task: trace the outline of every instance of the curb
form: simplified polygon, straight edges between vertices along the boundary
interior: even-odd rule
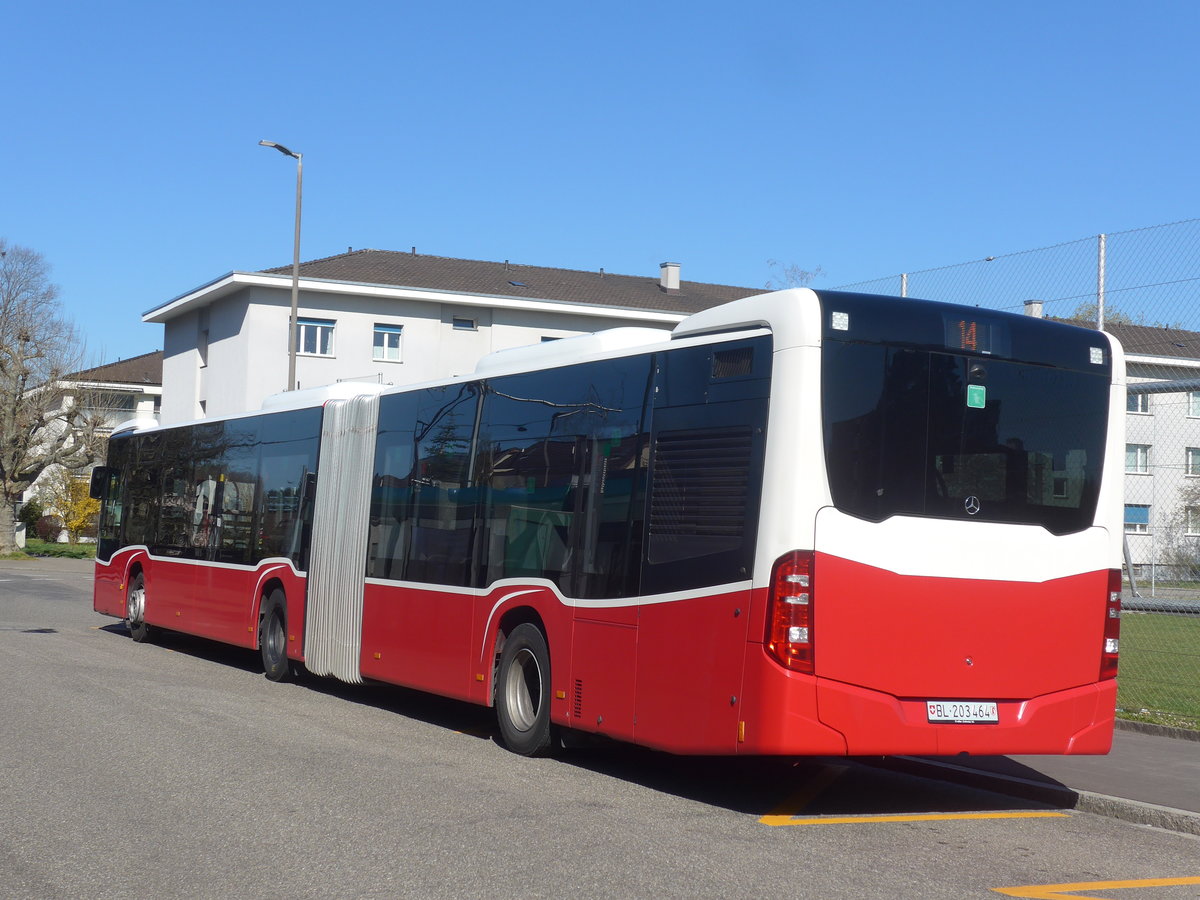
[[[1188,811],[1083,791],[1074,792],[1078,798],[1074,808],[1136,824],[1150,826],[1192,835],[1200,836],[1200,814]]]
[[[1077,791],[1057,783],[1043,782],[974,769],[955,764],[914,757],[887,757],[876,763],[882,767],[936,780],[947,781],[1065,809],[1074,809],[1137,824],[1200,836],[1200,813],[1167,807],[1085,791]]]
[[[1114,723],[1117,730],[1134,732],[1162,737],[1166,737],[1183,740],[1200,741],[1200,730],[1196,730],[1167,726],[1151,723],[1117,718]]]

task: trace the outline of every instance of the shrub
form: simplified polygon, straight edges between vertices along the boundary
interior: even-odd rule
[[[38,520],[42,518],[44,514],[44,508],[37,498],[32,498],[19,509],[18,516],[19,521],[25,524],[28,532],[32,533],[36,528]]]
[[[56,517],[43,515],[37,521],[35,525],[35,530],[38,538],[47,542],[57,542],[60,533],[62,529],[62,524]]]

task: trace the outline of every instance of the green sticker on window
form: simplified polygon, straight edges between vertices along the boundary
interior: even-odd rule
[[[967,385],[967,406],[970,408],[984,409],[986,406],[986,387],[982,385]]]

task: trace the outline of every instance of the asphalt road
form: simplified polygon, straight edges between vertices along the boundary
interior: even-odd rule
[[[678,758],[611,744],[575,749],[559,759],[529,760],[513,756],[495,742],[490,711],[384,686],[352,687],[319,680],[279,685],[263,679],[256,655],[173,634],[149,646],[130,642],[120,623],[91,612],[89,564],[60,561],[0,562],[0,897],[658,897],[943,898],[998,897],[995,888],[1120,883],[1134,900],[1200,897],[1200,838],[1062,810],[840,759],[746,761]],[[1176,881],[1150,888],[1147,878]]]

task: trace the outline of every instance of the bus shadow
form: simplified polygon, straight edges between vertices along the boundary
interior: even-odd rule
[[[1070,807],[1071,803],[1057,803],[1050,797],[1018,796],[988,788],[986,781],[945,780],[935,768],[918,769],[891,766],[891,759],[826,757],[774,758],[679,757],[643,749],[614,744],[606,748],[569,752],[562,762],[678,797],[748,815],[786,817],[859,817],[1004,812],[1039,812]]]
[[[333,679],[303,673],[296,680],[312,691],[367,706],[480,740],[491,740],[498,743],[494,714],[491,709],[470,703],[380,682],[368,682],[357,686]]]
[[[472,704],[380,682],[352,684],[311,674],[298,665],[294,670],[290,680],[303,687],[321,694],[383,710],[477,738],[495,740],[495,722],[492,710]],[[233,646],[204,638],[158,628],[149,642],[160,648],[263,677],[263,669],[259,651]],[[129,641],[129,631],[123,622],[114,622],[98,629]]]
[[[155,628],[148,642],[158,647],[206,661],[224,665],[247,672],[262,672],[261,658],[258,651],[237,647],[184,633]],[[102,630],[131,640],[127,627],[123,622],[105,626]]]
[[[850,758],[832,757],[730,757],[678,756],[599,737],[568,732],[565,746],[553,755],[558,763],[678,798],[750,816],[857,817],[1054,810],[1072,808],[1075,795],[1061,784],[1028,767],[1003,757],[940,761],[893,757]],[[311,691],[384,711],[493,744],[497,753],[507,753],[499,739],[493,709],[383,683],[350,684],[301,671],[293,680]],[[176,632],[158,631],[153,642],[166,649],[261,676],[262,668],[258,652]],[[124,623],[114,623],[99,629],[128,639]]]

